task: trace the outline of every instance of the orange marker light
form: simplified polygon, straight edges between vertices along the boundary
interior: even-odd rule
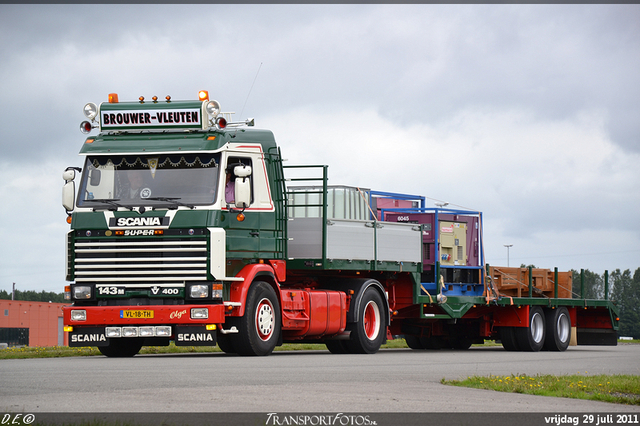
[[[111,103],[117,103],[119,102],[118,97],[119,96],[115,93],[112,93],[108,95],[108,102]]]
[[[209,100],[209,96],[208,91],[202,90],[198,93],[199,100],[202,101]]]
[[[245,215],[243,213],[239,213],[236,218],[237,218],[237,220],[241,222],[245,220]]]
[[[72,220],[72,215],[68,215],[66,221],[69,224],[71,224]]]

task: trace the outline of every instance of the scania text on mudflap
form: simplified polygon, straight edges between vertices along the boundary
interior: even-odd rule
[[[506,350],[535,351],[543,349],[565,351],[572,341],[578,344],[617,344],[618,312],[612,301],[586,299],[572,287],[571,273],[532,268],[506,268],[489,266],[484,259],[482,213],[445,207],[426,208],[426,197],[329,184],[327,165],[284,165],[272,131],[255,129],[253,119],[235,122],[206,91],[200,91],[197,99],[182,101],[139,98],[132,102],[120,102],[116,94],[109,94],[107,103],[85,105],[81,131],[87,135],[80,151],[83,167],[68,167],[63,174],[62,199],[70,227],[66,240],[66,296],[72,304],[64,309],[64,323],[70,346],[96,346],[106,356],[133,356],[144,346],[188,345],[219,346],[224,352],[242,355],[267,355],[283,343],[324,343],[331,353],[376,353],[388,339],[403,337],[411,349],[467,349],[474,343],[499,339]]]

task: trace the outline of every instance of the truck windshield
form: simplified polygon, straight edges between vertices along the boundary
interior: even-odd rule
[[[78,199],[78,207],[98,207],[107,206],[111,208],[120,206],[129,207],[144,205],[149,206],[163,206],[176,207],[180,205],[192,206],[211,204],[215,201],[219,170],[219,154],[186,154],[180,155],[129,156],[91,156],[86,158]]]

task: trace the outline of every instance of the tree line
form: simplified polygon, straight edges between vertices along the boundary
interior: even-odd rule
[[[64,293],[46,292],[44,291],[38,292],[31,290],[25,291],[15,290],[14,300],[23,301],[47,302],[58,303],[62,303],[69,302],[64,300]],[[6,290],[0,290],[0,300],[11,300],[12,296],[11,292],[7,292]]]

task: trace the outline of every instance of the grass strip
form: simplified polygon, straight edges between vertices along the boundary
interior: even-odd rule
[[[76,347],[56,346],[54,347],[13,347],[0,350],[0,360],[5,359],[51,358],[60,357],[87,356],[102,355],[97,347]],[[172,343],[168,346],[157,346],[143,347],[139,353],[142,354],[168,354],[191,353],[211,353],[222,352],[217,346],[176,346]],[[300,344],[285,344],[275,348],[275,351],[294,351],[317,350],[328,350],[324,344],[310,344],[302,343]],[[403,339],[396,339],[387,342],[381,349],[398,348],[406,348],[408,347]]]
[[[630,405],[640,405],[640,376],[630,375],[589,375],[586,371],[582,374],[557,376],[553,375],[541,375],[531,376],[522,374],[506,376],[495,375],[485,376],[471,376],[464,380],[441,380],[441,384],[506,392],[545,396],[591,400]]]

